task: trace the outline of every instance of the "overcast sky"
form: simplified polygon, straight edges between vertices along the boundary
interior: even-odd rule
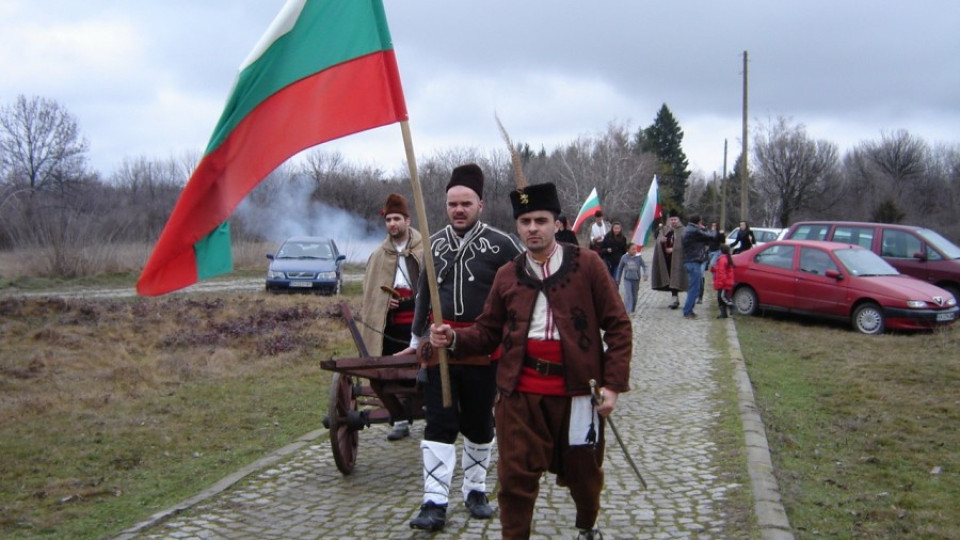
[[[960,144],[960,3],[956,0],[891,1],[583,0],[384,0],[409,112],[415,150],[420,160],[446,148],[502,149],[493,113],[498,113],[514,140],[548,148],[606,131],[611,123],[624,125],[632,132],[651,123],[661,105],[666,102],[685,132],[684,147],[692,168],[708,176],[722,168],[724,139],[730,141],[729,163],[739,154],[742,108],[742,53],[749,51],[749,119],[752,127],[783,115],[805,125],[810,136],[835,142],[843,150],[902,128],[930,143]],[[204,150],[240,65],[285,2],[279,0],[0,0],[0,105],[10,106],[19,94],[54,99],[74,115],[89,143],[91,166],[108,176],[127,157],[166,158]],[[392,125],[323,145],[354,162],[375,164],[391,172],[401,169],[404,155],[399,126]]]

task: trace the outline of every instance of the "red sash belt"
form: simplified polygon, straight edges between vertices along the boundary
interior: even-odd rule
[[[408,325],[412,324],[414,316],[414,309],[411,307],[404,309],[400,309],[390,312],[389,324],[394,325]],[[406,288],[395,288],[400,300],[411,298],[413,295],[413,290]]]
[[[526,355],[516,389],[521,392],[545,395],[567,395],[564,383],[561,342],[557,340],[527,340]]]

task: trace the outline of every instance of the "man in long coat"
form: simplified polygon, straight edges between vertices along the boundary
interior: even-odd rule
[[[674,301],[668,306],[672,309],[677,309],[679,305],[678,292],[688,288],[688,281],[683,267],[682,238],[684,226],[676,211],[670,211],[667,225],[661,228],[654,246],[654,254],[651,269],[651,289],[671,292]]]
[[[401,195],[393,193],[389,195],[384,207],[381,211],[387,232],[386,238],[369,257],[365,268],[361,313],[361,336],[370,356],[390,355],[404,350],[409,342],[414,311],[416,294],[423,257],[423,246],[420,232],[410,226],[409,208],[406,199]],[[388,435],[388,440],[398,440],[409,435],[408,420],[394,419],[393,429]]]

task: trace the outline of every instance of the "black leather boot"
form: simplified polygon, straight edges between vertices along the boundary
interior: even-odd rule
[[[445,527],[447,505],[439,505],[431,501],[429,501],[421,505],[419,515],[409,522],[410,528],[427,530],[432,532],[441,530]]]

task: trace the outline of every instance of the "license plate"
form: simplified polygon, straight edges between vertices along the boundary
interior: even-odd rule
[[[955,319],[956,314],[952,312],[950,313],[941,313],[937,314],[936,320],[939,322],[940,321],[951,321]]]
[[[290,283],[290,287],[301,288],[311,288],[312,286],[312,282],[306,281],[291,281]]]

